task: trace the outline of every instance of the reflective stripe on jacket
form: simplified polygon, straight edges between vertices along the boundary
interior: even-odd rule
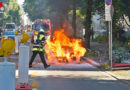
[[[44,50],[44,48],[33,48],[32,51],[39,51],[43,52]]]
[[[44,40],[45,36],[42,34],[40,34],[37,39],[37,43],[33,44],[33,48],[32,51],[39,51],[43,52],[44,51],[43,44],[44,46],[44,42],[45,38]]]

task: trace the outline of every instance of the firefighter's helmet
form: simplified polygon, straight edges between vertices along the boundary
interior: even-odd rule
[[[40,32],[44,32],[44,29],[40,29],[39,33]]]

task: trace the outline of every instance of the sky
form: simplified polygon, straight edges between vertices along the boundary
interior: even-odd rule
[[[24,0],[17,0],[18,4],[21,6],[23,4]]]

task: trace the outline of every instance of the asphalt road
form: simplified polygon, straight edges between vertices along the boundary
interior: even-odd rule
[[[87,72],[87,70],[85,71],[74,71],[70,70],[72,71],[60,70],[62,71],[56,70],[49,71],[47,70],[30,70],[29,79],[30,84],[32,85],[34,81],[37,81],[39,86],[38,87],[36,86],[32,86],[32,90],[33,88],[37,88],[37,90],[130,90],[130,87],[124,84],[112,77],[106,73],[101,71],[93,70],[91,72],[90,68]]]
[[[90,64],[78,64],[60,65],[56,65],[52,66],[46,70],[44,68],[41,63],[39,64],[38,64],[33,68],[29,70],[29,82],[32,87],[32,90],[130,90],[130,86],[128,86],[118,80],[107,73],[103,71],[98,70],[97,68]]]
[[[121,82],[107,73],[103,71],[98,70],[97,68],[92,65],[87,63],[85,64],[69,64],[63,65],[65,64],[57,65],[53,65],[49,68],[45,70],[42,64],[41,63],[37,63],[33,68],[29,70],[29,84],[31,85],[32,89],[33,90],[130,90],[130,86],[128,86],[125,84]],[[18,63],[18,55],[13,55],[15,56],[11,56],[13,62]],[[16,73],[16,78],[18,78],[18,74]],[[18,72],[17,70],[15,71]],[[17,79],[16,80],[17,82]]]

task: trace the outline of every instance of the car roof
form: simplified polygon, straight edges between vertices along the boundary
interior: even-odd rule
[[[5,23],[8,24],[16,24],[14,23]]]

